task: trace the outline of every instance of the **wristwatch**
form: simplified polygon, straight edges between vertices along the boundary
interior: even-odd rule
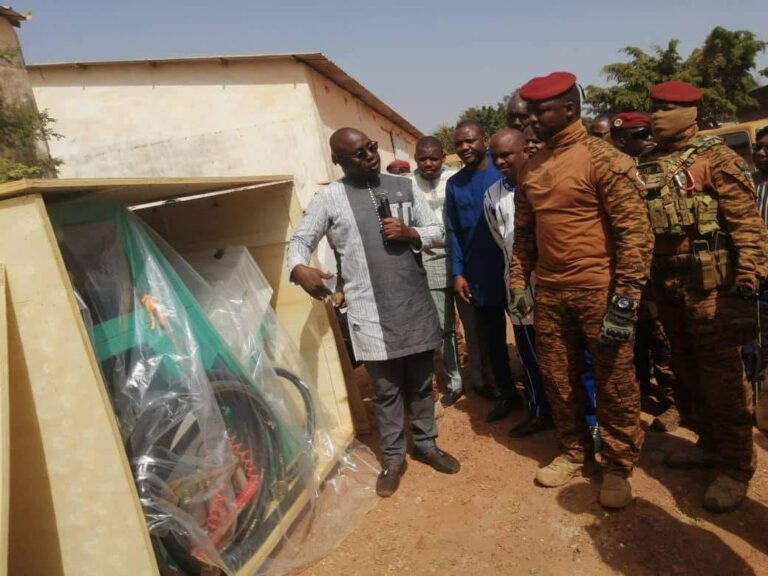
[[[617,308],[623,311],[632,311],[637,309],[639,303],[624,295],[614,296],[612,300],[613,303],[616,304]]]

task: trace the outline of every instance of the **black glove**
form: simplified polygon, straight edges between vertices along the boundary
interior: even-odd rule
[[[601,342],[606,343],[620,344],[629,341],[633,336],[636,320],[636,306],[623,307],[618,304],[622,299],[627,300],[625,297],[616,298],[609,304],[608,309],[603,320],[599,338]],[[631,300],[628,301],[632,304]]]

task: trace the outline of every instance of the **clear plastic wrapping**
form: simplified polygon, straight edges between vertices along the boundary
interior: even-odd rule
[[[314,498],[301,520],[283,540],[282,545],[263,567],[261,573],[277,574],[320,557],[336,547],[378,500],[374,489],[378,468],[374,455],[364,446],[356,442],[349,446],[337,415],[325,409],[307,367],[294,343],[281,326],[270,304],[272,289],[247,249],[241,246],[188,254],[172,262],[180,275],[190,287],[213,323],[254,379],[269,382],[271,372],[293,383],[296,388],[281,386],[272,392],[275,405],[313,407],[304,413],[307,422],[313,422],[311,440],[316,461]],[[198,272],[202,278],[194,278]]]
[[[213,288],[129,211],[117,205],[77,203],[49,207],[54,229],[111,399],[162,574],[235,574],[266,546],[271,549],[276,535],[294,520],[286,516],[302,509],[305,518],[322,507],[318,461],[331,459],[340,471],[340,490],[367,511],[373,501],[374,459],[363,452],[348,453],[333,440],[333,422],[319,409],[315,390],[303,376],[301,358],[283,354],[286,345],[269,306],[269,287],[260,276],[257,287],[247,286],[249,297],[232,300],[233,291]],[[272,566],[291,566],[312,558],[298,548],[290,555],[293,560]],[[245,280],[230,278],[229,286],[245,287]],[[278,551],[292,548],[288,540]]]

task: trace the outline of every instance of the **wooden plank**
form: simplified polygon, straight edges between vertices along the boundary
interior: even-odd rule
[[[0,260],[6,267],[9,300],[8,331],[9,352],[11,477],[9,570],[10,574],[57,576],[149,575],[158,573],[156,563],[130,469],[108,397],[66,273],[41,196],[35,195],[0,201]]]
[[[267,538],[255,554],[237,571],[237,576],[250,576],[257,573],[262,564],[267,560],[278,545],[285,539],[290,539],[290,529],[300,514],[310,502],[314,493],[312,488],[303,490],[298,498],[286,509],[278,526]],[[336,463],[335,459],[326,459],[318,463],[315,475],[323,481],[334,470]]]
[[[5,270],[4,266],[0,264],[0,576],[6,576],[8,564],[8,535],[9,513],[10,477],[9,465],[10,461],[9,395],[8,384],[7,322],[6,305],[6,291]]]
[[[118,202],[129,206],[193,195],[208,194],[241,188],[260,186],[293,180],[289,175],[260,175],[255,176],[214,178],[110,178],[88,179],[35,179],[21,180],[0,185],[0,199],[38,193],[43,194],[47,200],[75,198],[87,195],[89,200],[105,200]]]
[[[346,388],[348,396],[348,401],[355,430],[357,434],[368,434],[372,431],[363,399],[359,388],[354,377],[354,369],[349,355],[346,350],[342,332],[333,307],[332,302],[326,302],[326,309],[329,319],[329,323],[333,331],[339,358],[346,383]]]

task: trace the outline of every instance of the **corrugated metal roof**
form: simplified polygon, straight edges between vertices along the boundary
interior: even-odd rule
[[[144,64],[152,66],[167,64],[179,64],[209,62],[218,62],[225,65],[230,62],[241,62],[289,59],[303,63],[360,99],[374,110],[408,133],[417,138],[422,137],[423,133],[347,73],[321,53],[292,53],[288,54],[276,54],[175,58],[142,59],[138,60],[96,61],[33,64],[26,67],[31,71],[38,70],[44,71],[52,69],[72,67],[82,69],[94,67]]]
[[[19,27],[21,22],[27,21],[31,18],[31,14],[22,14],[15,11],[10,7],[0,6],[0,16],[2,16],[9,20],[14,27]]]

